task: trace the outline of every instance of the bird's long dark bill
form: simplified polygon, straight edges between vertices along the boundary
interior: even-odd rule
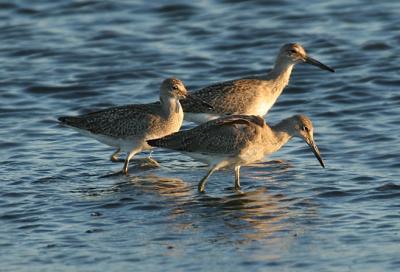
[[[312,65],[319,67],[321,69],[326,70],[331,72],[335,72],[335,70],[322,63],[317,60],[310,57],[306,57],[305,62]]]
[[[316,144],[314,143],[316,142],[312,142],[308,144],[310,147],[315,156],[318,160],[322,167],[325,168],[323,160],[320,154],[320,152]]]
[[[192,94],[188,94],[186,97],[197,101],[207,107],[211,110],[215,108],[213,106],[202,99],[198,97],[197,96]]]

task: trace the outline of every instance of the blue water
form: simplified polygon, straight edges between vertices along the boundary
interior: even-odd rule
[[[245,3],[238,1],[146,1],[17,1],[0,2],[0,271],[319,271],[400,271],[400,117],[400,1],[249,1]],[[56,116],[79,114],[115,105],[156,101],[161,80],[172,75],[182,79],[191,91],[215,82],[268,72],[280,46],[288,42],[300,42],[313,57],[337,69],[335,75],[307,65],[296,66],[289,85],[265,120],[272,124],[293,114],[305,113],[314,121],[316,139],[328,168],[322,169],[305,144],[296,139],[264,162],[241,169],[243,196],[233,193],[233,172],[219,171],[210,178],[206,194],[196,193],[197,183],[207,170],[201,164],[175,152],[156,149],[152,156],[161,163],[161,168],[151,168],[140,159],[133,160],[129,176],[103,176],[118,170],[123,166],[108,161],[113,149],[56,124]]]

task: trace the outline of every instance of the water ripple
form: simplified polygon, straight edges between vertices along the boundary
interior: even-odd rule
[[[3,186],[0,195],[0,245],[7,253],[0,256],[3,270],[71,270],[118,271],[133,267],[137,270],[237,270],[276,270],[321,271],[333,266],[337,270],[395,270],[398,266],[398,209],[400,165],[398,159],[399,133],[398,56],[399,30],[398,1],[345,1],[304,3],[291,1],[242,1],[230,0],[192,3],[180,1],[165,2],[93,1],[22,1],[0,3],[1,74],[0,111],[0,180]],[[315,126],[315,137],[326,163],[326,169],[321,169],[306,144],[296,139],[266,161],[243,167],[240,174],[244,194],[233,192],[234,174],[228,169],[211,175],[206,194],[197,194],[196,187],[208,168],[175,151],[155,150],[152,156],[162,164],[160,168],[151,167],[142,160],[147,154],[141,155],[131,163],[131,176],[115,174],[123,166],[108,159],[114,150],[59,126],[56,121],[58,115],[83,113],[116,105],[157,101],[159,85],[163,78],[173,76],[183,79],[191,91],[212,83],[255,74],[265,74],[272,66],[280,46],[287,42],[301,42],[312,56],[336,69],[336,73],[330,74],[303,63],[296,66],[289,84],[266,119],[272,124],[293,114],[304,113],[310,116]],[[338,256],[344,247],[347,256]]]

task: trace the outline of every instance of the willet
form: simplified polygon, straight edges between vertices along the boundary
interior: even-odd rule
[[[152,149],[145,140],[163,137],[179,130],[183,121],[183,112],[179,100],[187,96],[187,91],[182,81],[174,78],[165,79],[160,88],[160,103],[144,104],[137,104],[114,107],[99,111],[79,116],[69,117],[61,117],[58,119],[62,124],[70,127],[85,135],[93,138],[107,145],[118,148],[116,152],[112,155],[112,159],[120,151],[127,152],[123,172],[127,175],[129,161],[134,155],[142,151]]]
[[[308,56],[302,45],[295,43],[282,45],[273,68],[268,74],[261,76],[253,76],[235,80],[214,84],[194,92],[195,95],[213,106],[214,108],[206,107],[189,98],[185,99],[181,101],[182,106],[185,113],[185,120],[197,123],[201,123],[227,115],[239,114],[265,116],[287,85],[294,65],[300,63],[307,63],[328,71],[333,72],[335,70]]]
[[[240,190],[240,181],[239,177],[240,167],[261,160],[266,156],[277,151],[293,137],[300,137],[308,144],[319,161],[323,168],[324,164],[317,146],[313,138],[313,126],[311,121],[306,115],[296,115],[286,119],[271,127],[267,125],[261,117],[257,116],[237,115],[233,115],[204,123],[192,129],[181,131],[164,137],[160,139],[149,140],[148,145],[171,149],[179,151],[205,163],[211,166],[207,174],[203,177],[198,185],[199,192],[204,192],[207,180],[214,171],[223,168],[233,168],[235,172],[235,189]]]

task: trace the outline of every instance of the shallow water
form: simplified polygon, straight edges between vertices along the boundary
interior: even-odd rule
[[[400,1],[309,1],[306,6],[299,1],[204,1],[194,4],[183,1],[170,2],[158,1],[150,3],[125,1],[44,1],[12,1],[0,3],[0,88],[0,223],[0,255],[1,271],[155,271],[162,269],[172,271],[241,271],[392,271],[400,269],[400,162],[400,95],[399,91],[400,51]],[[266,73],[271,66],[278,49],[284,42],[301,42],[311,55],[338,70],[333,74],[305,65],[297,65],[289,85],[266,119],[272,123],[296,113],[307,113],[315,123],[315,137],[328,168],[322,169],[304,143],[296,139],[265,162],[242,168],[242,187],[246,194],[238,195],[233,192],[233,174],[228,171],[217,172],[211,178],[205,195],[196,193],[197,183],[207,169],[179,153],[157,150],[152,155],[162,164],[161,168],[148,167],[141,159],[133,161],[130,176],[107,175],[123,167],[108,160],[113,150],[55,123],[56,116],[77,114],[114,105],[149,102],[157,99],[159,85],[163,78],[175,76],[183,80],[191,90],[216,82],[256,73]]]

